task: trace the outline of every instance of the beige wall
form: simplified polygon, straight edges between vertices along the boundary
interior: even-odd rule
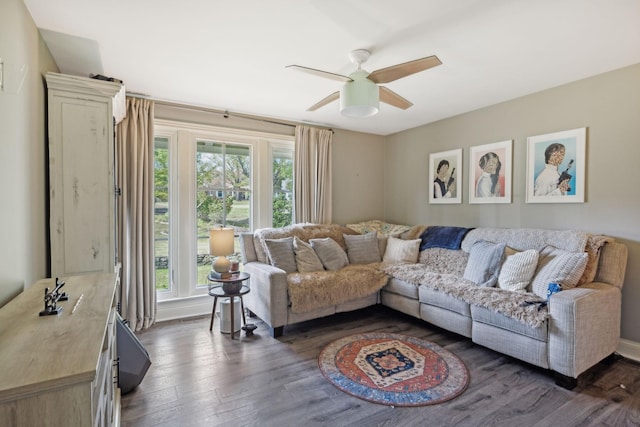
[[[46,163],[45,113],[46,109],[44,80],[41,75],[47,71],[58,71],[55,64],[22,0],[1,0],[0,5],[0,55],[4,63],[5,87],[0,94],[0,196],[2,200],[0,211],[0,234],[2,241],[0,248],[0,306],[19,291],[47,274],[47,247],[46,182],[45,177]]]
[[[629,259],[623,291],[622,337],[640,343],[640,223],[638,219],[640,211],[640,64],[552,89],[389,136],[386,146],[385,217],[390,222],[416,224],[515,227],[541,227],[553,229],[577,229],[614,236],[629,247]],[[584,204],[525,204],[526,137],[570,129],[587,127],[586,200]],[[513,139],[513,200],[512,204],[472,205],[468,204],[468,147]],[[428,198],[431,180],[428,176],[428,153],[463,148],[463,203],[456,205],[429,205]]]
[[[342,224],[353,223],[366,220],[384,218],[383,190],[384,186],[384,146],[385,138],[381,136],[341,130],[335,130],[332,148],[333,176],[333,222]]]

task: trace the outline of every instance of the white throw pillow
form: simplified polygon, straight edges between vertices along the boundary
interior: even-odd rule
[[[349,264],[349,260],[347,254],[337,242],[330,238],[324,238],[320,239],[310,239],[310,243],[326,270],[338,270]]]
[[[547,246],[540,252],[537,269],[532,284],[532,291],[537,295],[543,298],[547,297],[548,283],[557,283],[562,285],[563,289],[568,289],[576,286],[583,273],[587,263],[588,257],[587,252],[570,252],[551,246]]]
[[[390,236],[387,241],[386,249],[384,254],[383,261],[389,263],[396,263],[401,262],[416,263],[418,259],[420,243],[421,243],[421,239],[409,240],[405,240]]]
[[[535,272],[538,261],[538,253],[535,249],[532,249],[521,252],[516,252],[508,256],[503,264],[498,277],[498,288],[519,292],[524,292],[529,284]],[[505,254],[510,252],[505,251]]]

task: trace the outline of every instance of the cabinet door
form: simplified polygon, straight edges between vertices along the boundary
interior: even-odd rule
[[[54,92],[50,99],[50,190],[51,214],[50,218],[51,236],[51,264],[52,276],[60,277],[76,274],[103,271],[108,272],[113,271],[115,262],[114,245],[114,178],[113,131],[112,116],[109,103],[105,101],[67,97]]]

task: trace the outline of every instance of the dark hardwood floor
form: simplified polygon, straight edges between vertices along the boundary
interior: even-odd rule
[[[219,332],[217,318],[213,332],[209,332],[209,317],[159,323],[138,335],[151,356],[152,364],[141,384],[134,390],[122,397],[122,426],[337,426],[640,426],[640,364],[624,359],[599,364],[581,376],[577,387],[571,391],[557,387],[551,373],[473,344],[470,340],[434,327],[426,323],[381,306],[355,311],[286,327],[284,336],[277,339],[271,338],[265,325],[258,319],[251,319],[258,327],[254,336],[233,340]],[[396,408],[367,402],[343,393],[324,379],[317,366],[317,355],[326,344],[345,335],[372,331],[395,332],[424,338],[450,350],[463,360],[470,372],[469,388],[461,395],[450,401],[435,405],[411,408]]]

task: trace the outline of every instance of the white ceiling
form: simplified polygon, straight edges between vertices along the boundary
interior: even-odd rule
[[[242,0],[230,1],[208,0],[23,0],[64,74],[101,74],[123,80],[128,91],[146,94],[156,99],[293,121],[386,135],[625,66],[640,63],[640,0]],[[348,59],[349,50],[367,48],[373,53],[364,68],[370,71],[435,54],[444,64],[385,85],[415,104],[404,111],[382,103],[379,115],[365,119],[342,118],[336,101],[312,113],[305,109],[341,87],[341,83],[289,69],[285,65],[296,64],[347,75],[355,69]]]

